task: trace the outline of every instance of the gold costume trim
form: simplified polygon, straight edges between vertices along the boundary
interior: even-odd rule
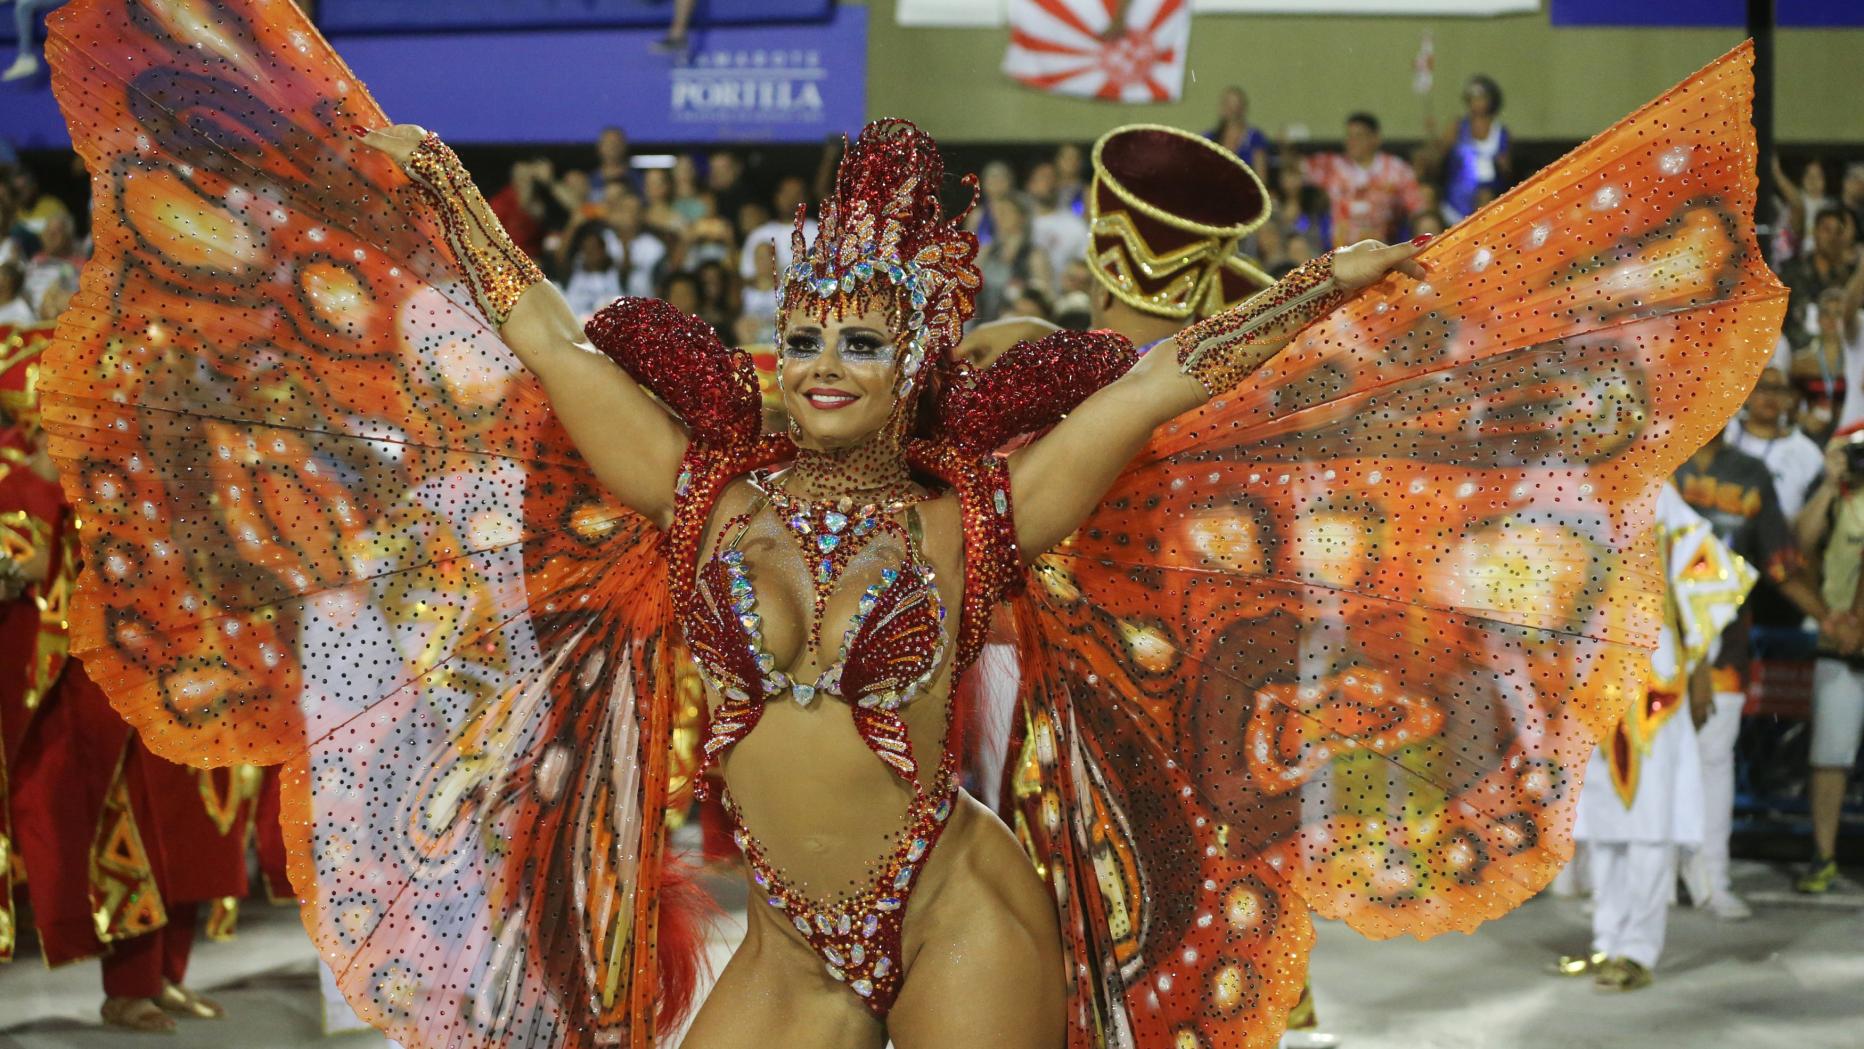
[[[1120,301],[1144,313],[1175,319],[1206,317],[1229,307],[1218,275],[1223,269],[1243,276],[1262,289],[1274,281],[1256,265],[1236,252],[1240,240],[1267,222],[1272,210],[1271,199],[1259,175],[1225,148],[1200,136],[1161,124],[1133,124],[1114,129],[1095,142],[1091,155],[1092,178],[1085,196],[1090,234],[1090,269],[1096,280]],[[1137,196],[1107,168],[1102,156],[1107,143],[1117,136],[1134,132],[1161,133],[1210,151],[1253,181],[1264,206],[1260,215],[1247,222],[1216,226],[1179,216]],[[1153,249],[1127,211],[1201,239],[1197,242],[1167,251]],[[1162,288],[1149,293],[1141,291],[1134,271],[1154,283],[1181,271]],[[1104,186],[1125,210],[1102,210],[1099,191]]]
[[[511,240],[454,152],[436,135],[430,133],[408,158],[405,169],[436,210],[445,238],[456,256],[475,303],[496,328],[504,326],[522,293],[545,279],[536,263]]]

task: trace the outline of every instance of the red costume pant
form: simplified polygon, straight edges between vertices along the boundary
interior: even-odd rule
[[[185,972],[201,903],[245,894],[245,819],[236,819],[225,834],[210,815],[199,771],[170,763],[149,752],[115,713],[78,663],[68,663],[55,690],[31,719],[11,768],[12,812],[18,850],[27,872],[27,891],[45,959],[51,966],[102,955],[107,994],[145,997],[159,992],[163,978],[178,981]]]

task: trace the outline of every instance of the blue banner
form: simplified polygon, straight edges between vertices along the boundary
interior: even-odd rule
[[[1549,13],[1554,26],[1695,27],[1744,27],[1746,14],[1746,0],[1637,0],[1631,4],[1621,0],[1550,0]],[[1864,0],[1778,0],[1776,22],[1781,27],[1864,27]]]
[[[867,7],[838,5],[825,25],[715,28],[696,38],[701,48],[689,56],[670,56],[653,50],[664,29],[332,36],[332,43],[393,119],[430,126],[455,143],[591,143],[604,125],[619,125],[638,143],[815,142],[834,132],[856,133],[866,118]],[[21,148],[55,148],[69,142],[43,73],[33,80],[0,85],[0,135]]]
[[[657,26],[664,31],[671,19],[675,0],[320,0],[316,12],[316,23],[327,33],[409,30],[473,30],[482,29]],[[698,0],[694,18],[695,29],[734,25],[789,22],[827,21],[835,0]]]

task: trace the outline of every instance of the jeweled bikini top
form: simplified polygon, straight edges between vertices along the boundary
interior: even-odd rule
[[[695,663],[727,702],[716,714],[706,748],[708,763],[751,731],[765,702],[785,697],[807,708],[825,694],[842,698],[855,708],[857,730],[879,757],[911,782],[917,773],[897,711],[923,691],[941,667],[950,640],[934,571],[920,550],[916,501],[901,499],[861,506],[803,500],[786,494],[761,471],[750,476],[761,497],[753,508],[728,520],[720,530],[720,550],[700,567],[681,616]],[[829,601],[838,592],[844,568],[877,538],[891,535],[905,553],[902,565],[887,569],[860,595],[854,615],[837,642],[836,658],[812,680],[798,680],[780,669],[764,643],[755,587],[739,544],[752,520],[769,507],[802,551],[814,593],[807,653],[821,652],[823,618]]]
[[[935,574],[920,552],[917,537],[893,517],[904,512],[917,521],[917,507],[901,501],[853,508],[798,499],[781,492],[760,471],[751,481],[764,496],[752,510],[731,519],[720,531],[723,548],[701,568],[686,621],[688,640],[702,669],[725,698],[740,701],[786,696],[808,707],[820,693],[839,696],[860,707],[898,708],[909,701],[937,671],[947,640],[943,625],[945,609],[936,589]],[[815,591],[809,649],[818,648],[826,605],[837,589],[842,569],[878,535],[893,534],[907,554],[902,566],[883,570],[879,581],[864,590],[852,621],[840,638],[837,658],[811,682],[790,679],[764,646],[754,586],[738,544],[753,517],[768,505],[800,545]]]

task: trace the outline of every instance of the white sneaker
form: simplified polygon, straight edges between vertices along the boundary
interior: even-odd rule
[[[40,69],[40,62],[34,54],[24,53],[19,55],[4,73],[0,73],[0,81],[12,81],[30,77],[38,73]]]
[[[1751,918],[1753,913],[1749,905],[1732,891],[1723,890],[1710,896],[1700,905],[1719,920],[1726,921],[1741,921]]]
[[[1334,1049],[1342,1043],[1338,1036],[1311,1029],[1285,1031],[1280,1042],[1280,1049]]]

